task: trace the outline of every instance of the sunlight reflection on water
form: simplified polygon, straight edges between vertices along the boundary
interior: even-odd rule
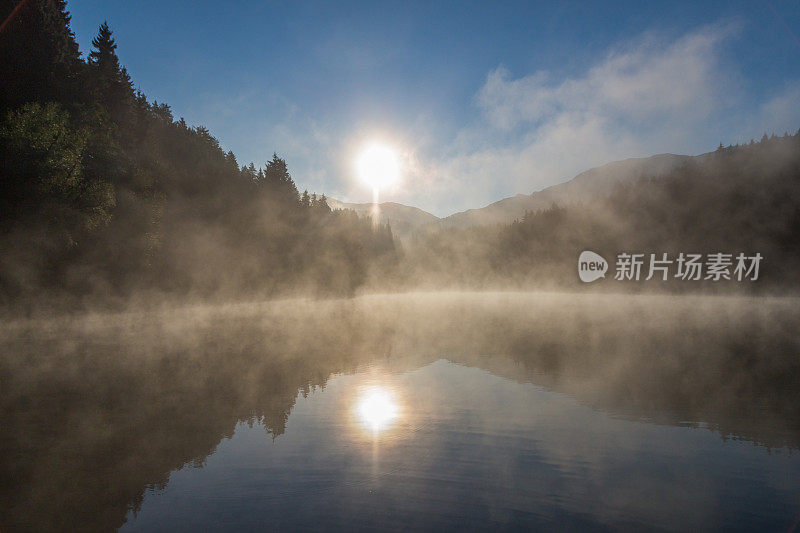
[[[364,427],[376,433],[388,428],[394,423],[400,414],[399,407],[391,390],[380,386],[370,386],[362,389],[359,393],[356,408],[357,414]]]

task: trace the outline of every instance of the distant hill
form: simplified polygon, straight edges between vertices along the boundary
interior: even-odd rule
[[[507,223],[522,218],[527,211],[535,211],[549,208],[552,204],[563,205],[578,201],[586,201],[596,196],[609,193],[617,182],[629,182],[643,176],[656,177],[667,173],[691,160],[693,156],[669,154],[660,154],[645,158],[633,158],[614,162],[582,172],[569,181],[546,188],[528,195],[522,194],[500,200],[482,208],[463,211],[440,219],[439,224],[445,227],[466,227]]]
[[[385,202],[379,204],[380,210],[380,215],[379,219],[381,223],[389,222],[394,233],[401,237],[409,235],[415,228],[439,221],[440,219],[434,215],[421,209],[393,202]],[[373,203],[347,203],[332,199],[328,199],[328,205],[333,209],[349,209],[357,212],[360,216],[365,217],[370,215],[373,207]]]
[[[552,204],[565,205],[579,201],[588,201],[598,196],[610,193],[616,183],[628,183],[640,177],[658,177],[666,174],[691,160],[704,157],[669,154],[659,154],[650,157],[629,159],[613,162],[584,171],[568,181],[528,194],[520,194],[497,201],[482,208],[471,209],[441,218],[418,208],[392,202],[381,203],[380,221],[390,223],[395,234],[404,237],[419,229],[430,230],[440,227],[467,227],[510,223],[516,219],[521,219],[526,213],[549,208]],[[345,203],[330,198],[328,202],[332,209],[350,209],[365,217],[371,213],[372,203]]]

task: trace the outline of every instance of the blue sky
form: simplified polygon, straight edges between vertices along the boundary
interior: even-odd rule
[[[403,178],[380,198],[418,206],[441,216],[558,183],[585,169],[614,160],[666,152],[696,154],[772,132],[800,129],[800,3],[794,1],[577,3],[491,2],[256,2],[77,0],[68,2],[73,28],[84,55],[103,20],[108,20],[118,44],[118,54],[137,85],[148,97],[168,104],[191,125],[204,125],[243,163],[264,163],[274,151],[286,158],[298,186],[347,201],[371,201],[371,191],[355,178],[354,161],[363,144],[378,140],[399,152]]]

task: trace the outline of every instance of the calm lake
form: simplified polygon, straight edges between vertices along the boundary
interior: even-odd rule
[[[3,328],[0,376],[0,530],[240,531],[273,529],[390,530],[431,529],[660,530],[793,530],[800,518],[800,300],[786,298],[490,293],[373,296],[338,300],[160,308],[156,310],[7,323]]]

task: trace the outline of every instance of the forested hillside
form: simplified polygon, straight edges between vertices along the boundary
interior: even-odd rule
[[[324,195],[299,194],[285,162],[276,155],[262,167],[240,165],[232,151],[225,153],[208,129],[175,119],[168,104],[152,101],[135,89],[129,74],[119,62],[112,30],[103,23],[85,60],[80,56],[64,0],[1,0],[0,19],[6,21],[0,33],[0,173],[0,299],[5,303],[35,300],[43,296],[76,302],[77,297],[124,298],[144,290],[205,297],[272,295],[298,290],[311,294],[349,294],[368,279],[370,268],[394,257],[394,242],[388,227],[374,227],[351,212],[331,212]]]
[[[530,194],[520,194],[500,200],[478,209],[471,209],[444,217],[440,222],[441,226],[461,228],[510,223],[523,217],[526,213],[549,208],[552,204],[561,205],[590,200],[595,197],[608,194],[618,182],[628,183],[644,176],[651,177],[660,177],[687,162],[692,156],[669,154],[660,154],[643,158],[634,158],[616,161],[584,171],[567,181],[550,186]]]
[[[641,288],[675,290],[796,290],[800,278],[800,132],[794,135],[766,137],[743,146],[720,147],[717,151],[691,160],[658,178],[646,177],[627,183],[618,183],[611,193],[589,200],[532,212],[511,224],[447,230],[419,236],[408,246],[405,276],[412,280],[425,280],[433,285],[481,287],[551,287],[582,286],[576,272],[578,255],[585,249],[599,253],[611,263],[607,278],[614,278],[614,259],[621,253],[666,254],[674,260],[681,253],[762,254],[760,278],[754,282],[687,280],[674,278],[645,280],[646,270],[639,281],[601,281],[591,286],[635,291]]]

